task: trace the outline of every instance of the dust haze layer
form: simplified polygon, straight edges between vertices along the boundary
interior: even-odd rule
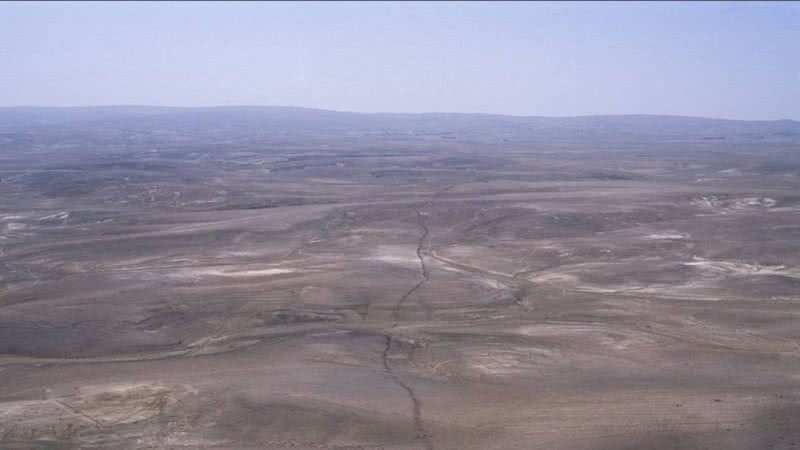
[[[800,123],[791,121],[739,121],[659,116],[525,117],[461,114],[368,114],[271,107],[179,108],[145,107],[0,108],[0,448],[124,448],[641,449],[788,449],[800,447]]]

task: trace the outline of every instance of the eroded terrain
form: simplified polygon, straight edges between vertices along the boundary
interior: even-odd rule
[[[184,112],[164,119],[155,113],[107,122],[95,118],[38,122],[12,109],[0,136],[0,448],[128,448],[637,449],[800,449],[800,133],[793,122],[777,134],[736,135],[736,121],[715,130],[654,131],[637,121],[594,129],[580,122],[564,129],[544,124],[530,129],[492,117],[456,118],[454,123],[424,125],[437,117],[362,119],[370,125],[354,129],[349,115],[327,127],[289,110],[288,126],[271,115],[224,116],[222,122]]]

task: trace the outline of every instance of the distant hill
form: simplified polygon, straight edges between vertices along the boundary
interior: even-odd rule
[[[214,130],[247,130],[263,132],[369,135],[393,134],[450,136],[455,139],[528,141],[532,140],[641,139],[648,138],[675,139],[800,141],[800,122],[791,120],[753,121],[654,115],[619,115],[563,117],[513,116],[482,114],[435,113],[413,114],[391,113],[357,113],[293,107],[249,106],[185,108],[142,106],[105,106],[101,107],[0,107],[0,129],[4,131],[43,127],[60,129],[77,127],[87,129],[169,130],[204,133]]]

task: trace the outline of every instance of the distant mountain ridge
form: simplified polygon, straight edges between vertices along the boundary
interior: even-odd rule
[[[371,113],[345,112],[297,107],[268,106],[171,107],[152,106],[93,106],[89,107],[0,107],[0,130],[40,127],[98,127],[136,129],[165,129],[206,131],[210,129],[249,129],[263,131],[278,130],[285,132],[370,133],[447,134],[471,139],[488,138],[496,139],[527,140],[541,138],[576,138],[585,139],[649,137],[710,139],[789,140],[794,142],[800,140],[800,122],[792,120],[739,120],[657,115],[600,115],[565,117],[519,116],[472,113]]]
[[[692,121],[745,122],[767,123],[784,122],[800,124],[800,121],[789,119],[754,120],[738,119],[727,119],[697,116],[650,114],[603,114],[563,116],[515,115],[508,114],[443,112],[401,113],[395,112],[356,112],[292,106],[256,105],[188,107],[139,105],[106,105],[102,106],[73,106],[61,107],[39,106],[10,106],[0,107],[0,117],[10,112],[29,115],[52,114],[91,115],[100,114],[139,115],[198,112],[209,113],[249,113],[272,114],[318,114],[407,118],[420,116],[427,117],[472,117],[545,120],[578,120],[613,119]]]

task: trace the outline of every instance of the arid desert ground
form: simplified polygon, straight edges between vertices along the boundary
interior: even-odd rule
[[[0,448],[193,449],[534,449],[551,450],[650,449],[800,449],[800,122],[746,122],[649,116],[584,117],[556,119],[474,115],[370,115],[284,108],[118,108],[68,109],[0,108]]]

